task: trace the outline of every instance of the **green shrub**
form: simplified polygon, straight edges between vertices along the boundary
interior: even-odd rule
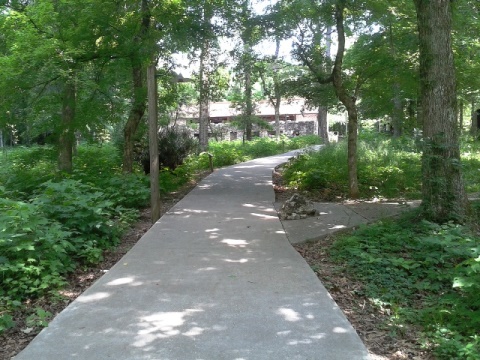
[[[145,207],[149,204],[150,192],[149,181],[148,177],[142,174],[115,174],[101,179],[95,179],[93,187],[102,189],[107,199],[113,203],[115,207],[119,206],[127,208],[133,208],[137,209]]]
[[[196,139],[192,138],[189,130],[185,128],[174,127],[166,127],[161,130],[158,135],[158,141],[159,163],[160,168],[166,168],[174,170],[179,166],[183,164],[188,155],[195,153],[199,144]],[[145,174],[150,173],[150,162],[149,147],[147,142],[139,142],[135,149],[136,154],[135,157],[137,161],[142,164]]]
[[[116,215],[112,200],[107,199],[104,193],[89,185],[84,184],[79,181],[70,179],[65,179],[58,182],[48,181],[41,186],[41,190],[32,202],[45,216],[58,222],[71,232],[73,236],[73,241],[79,258],[94,263],[101,260],[101,250],[117,245],[121,231],[114,220]]]
[[[74,269],[75,265],[70,256],[75,249],[71,241],[71,232],[65,230],[60,223],[46,217],[37,206],[27,203],[0,198],[0,271],[2,279],[2,287],[0,287],[0,298],[8,298],[22,301],[26,296],[38,296],[56,289],[65,284],[62,275]]]

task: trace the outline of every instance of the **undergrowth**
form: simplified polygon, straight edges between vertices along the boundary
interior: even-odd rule
[[[480,338],[478,332],[480,328],[480,300],[478,296],[480,289],[480,238],[466,227],[451,223],[440,225],[416,219],[413,213],[397,221],[391,220],[363,227],[349,235],[338,238],[329,251],[332,258],[341,265],[343,272],[363,283],[363,289],[357,294],[366,298],[373,304],[390,314],[388,326],[393,334],[400,337],[406,325],[413,324],[422,328],[421,335],[425,347],[430,349],[440,359],[480,359]]]
[[[412,138],[404,138],[394,139],[386,135],[364,132],[359,136],[357,162],[360,197],[365,199],[378,198],[394,198],[417,199],[421,197],[422,176],[421,171],[421,143],[417,142]],[[348,191],[347,142],[340,142],[326,147],[319,152],[308,152],[299,156],[285,167],[284,178],[290,186],[309,191],[330,192],[341,198],[347,198]],[[480,192],[480,182],[478,182],[478,170],[480,166],[480,144],[470,139],[464,139],[461,146],[462,156],[462,167],[466,190],[470,192]]]

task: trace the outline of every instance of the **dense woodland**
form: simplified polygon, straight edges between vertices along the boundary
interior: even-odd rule
[[[459,235],[476,228],[478,205],[467,200],[467,192],[478,191],[478,134],[480,123],[480,6],[477,0],[339,0],[255,2],[248,0],[131,0],[0,0],[0,146],[3,155],[0,164],[0,332],[14,327],[14,314],[26,300],[54,294],[64,283],[65,274],[80,266],[100,261],[103,249],[116,245],[123,229],[134,221],[140,208],[148,203],[149,144],[147,114],[158,117],[159,163],[162,170],[160,189],[165,193],[184,183],[196,170],[209,168],[207,150],[214,154],[216,167],[321,141],[328,144],[328,112],[345,111],[348,115],[346,141],[327,148],[332,164],[308,154],[288,167],[285,176],[291,186],[330,195],[334,198],[415,197],[423,201],[417,218],[424,222],[420,231],[430,242],[425,251],[441,253],[442,262],[426,261],[421,266],[446,269],[450,276],[441,279],[442,285],[457,289],[444,301],[450,312],[463,300],[462,317],[469,325],[465,328],[431,327],[426,347],[442,349],[436,352],[441,357],[479,359],[480,339],[473,329],[480,324],[478,296],[472,295],[480,290],[479,245],[478,235]],[[279,101],[297,96],[305,98],[310,106],[318,108],[319,137],[289,140],[279,135]],[[243,113],[234,124],[246,132],[245,141],[234,146],[209,141],[209,102],[227,99]],[[252,139],[254,126],[269,126],[255,117],[255,102],[265,98],[276,108],[275,139]],[[180,107],[193,104],[199,107],[198,142],[175,124]],[[153,108],[147,89],[147,71],[154,68],[158,94]],[[396,265],[414,274],[421,265],[408,261]],[[186,83],[178,74],[186,70],[192,74]],[[377,131],[386,123],[391,130],[386,136]],[[337,249],[337,257],[346,259],[350,255]],[[421,291],[433,290],[424,282]],[[361,249],[350,245],[357,257]]]

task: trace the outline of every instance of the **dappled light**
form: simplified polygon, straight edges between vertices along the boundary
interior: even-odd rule
[[[250,260],[248,259],[243,258],[238,260],[229,259],[225,259],[224,261],[230,263],[238,263],[243,264],[248,262]]]
[[[109,297],[110,295],[109,293],[105,292],[99,292],[94,294],[82,296],[82,297],[78,299],[79,302],[86,303],[96,302],[96,301],[105,299]]]
[[[248,242],[244,240],[234,239],[225,239],[221,241],[221,242],[228,245],[229,246],[234,247],[238,247],[242,248],[247,246],[249,244]]]
[[[109,282],[105,285],[110,286],[126,285],[127,284],[131,286],[137,286],[142,285],[142,282],[136,281],[135,281],[134,277],[125,277],[123,278],[119,278]]]
[[[138,327],[142,328],[138,332],[132,345],[136,347],[144,347],[157,340],[179,335],[191,337],[197,336],[203,333],[204,329],[197,327],[189,327],[183,334],[181,328],[185,323],[188,317],[192,316],[199,312],[204,311],[200,309],[188,309],[182,312],[161,312],[146,316],[139,319]]]
[[[251,213],[251,215],[257,217],[265,219],[265,220],[269,220],[278,219],[278,216],[272,215],[263,214],[259,213]]]
[[[285,320],[291,322],[295,322],[301,320],[300,316],[298,313],[291,309],[285,308],[280,308],[277,312],[278,314],[283,316]]]

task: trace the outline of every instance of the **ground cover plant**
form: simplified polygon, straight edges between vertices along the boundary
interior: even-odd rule
[[[380,325],[388,328],[392,336],[402,338],[411,326],[418,328],[419,341],[423,347],[433,352],[438,359],[480,359],[480,339],[477,332],[480,327],[480,302],[478,295],[480,288],[480,238],[467,227],[451,223],[440,225],[416,219],[414,213],[399,220],[386,220],[370,226],[364,226],[350,235],[339,237],[327,251],[329,255],[338,266],[338,270],[360,282],[362,286],[356,290],[355,296],[365,299],[380,311],[388,314],[387,321]]]

